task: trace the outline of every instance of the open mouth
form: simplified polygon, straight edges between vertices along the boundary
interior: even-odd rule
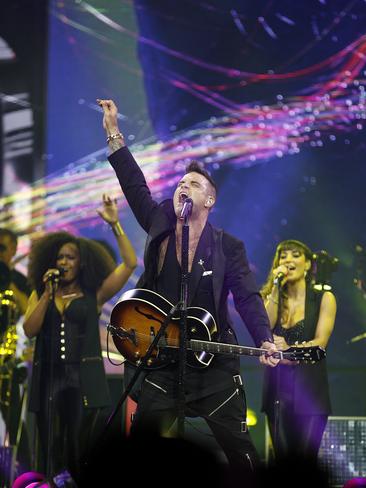
[[[290,265],[287,265],[288,270],[290,271],[294,271],[296,268],[296,266],[292,264],[288,264]]]
[[[187,198],[188,198],[188,194],[185,192],[181,192],[179,195],[179,200],[178,198],[179,203],[184,203]]]

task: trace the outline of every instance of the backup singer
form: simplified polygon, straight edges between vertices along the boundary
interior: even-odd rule
[[[125,285],[136,265],[134,249],[119,222],[116,200],[103,195],[103,208],[97,212],[111,227],[115,235],[123,262],[117,266],[103,246],[89,239],[76,237],[66,232],[50,233],[35,243],[30,254],[29,278],[34,288],[26,314],[24,329],[28,337],[37,337],[30,395],[29,410],[36,412],[43,458],[47,461],[47,477],[68,468],[74,479],[78,479],[82,450],[90,441],[98,409],[109,405],[109,395],[101,352],[98,322],[102,306]]]
[[[275,342],[279,350],[284,350],[293,345],[326,347],[333,331],[336,313],[336,299],[331,291],[316,291],[311,284],[312,252],[304,243],[294,240],[287,240],[280,243],[277,247],[268,279],[261,291],[270,320]],[[276,459],[292,456],[304,457],[307,461],[316,462],[318,452],[328,416],[331,412],[326,364],[325,359],[314,364],[309,364],[281,361],[275,371],[266,369],[264,378],[263,409],[267,416]],[[282,277],[277,286],[273,282]]]

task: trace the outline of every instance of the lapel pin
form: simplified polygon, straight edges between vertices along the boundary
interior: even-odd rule
[[[198,264],[202,267],[203,271],[202,277],[203,276],[207,276],[212,274],[212,270],[207,271],[204,266],[204,260],[201,258],[198,262]]]

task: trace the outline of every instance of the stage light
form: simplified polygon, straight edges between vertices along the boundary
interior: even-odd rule
[[[358,477],[354,478],[350,479],[352,480],[347,481],[343,488],[366,488],[366,478],[364,477]]]
[[[257,423],[257,416],[254,410],[248,408],[247,411],[247,423],[248,427],[251,427],[256,425]]]
[[[315,289],[320,291],[323,290],[328,291],[332,290],[332,285],[326,283],[324,284],[320,283],[316,283],[313,287]]]
[[[15,479],[12,488],[32,488],[41,486],[45,488],[51,486],[47,482],[44,474],[38,472],[32,471],[22,473],[22,474]]]
[[[41,473],[33,471],[26,472],[17,477],[12,486],[12,488],[76,488],[76,484],[71,476],[68,471],[64,471],[59,473],[53,477],[51,482],[45,475]]]

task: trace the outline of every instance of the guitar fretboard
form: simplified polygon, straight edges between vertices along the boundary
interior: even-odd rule
[[[193,339],[189,341],[189,348],[196,352],[202,351],[214,354],[242,355],[255,356],[259,357],[269,352],[266,349],[244,346],[229,344],[214,342],[210,342]],[[278,359],[291,359],[293,354],[289,353],[287,354],[283,352],[275,352],[272,356]]]

